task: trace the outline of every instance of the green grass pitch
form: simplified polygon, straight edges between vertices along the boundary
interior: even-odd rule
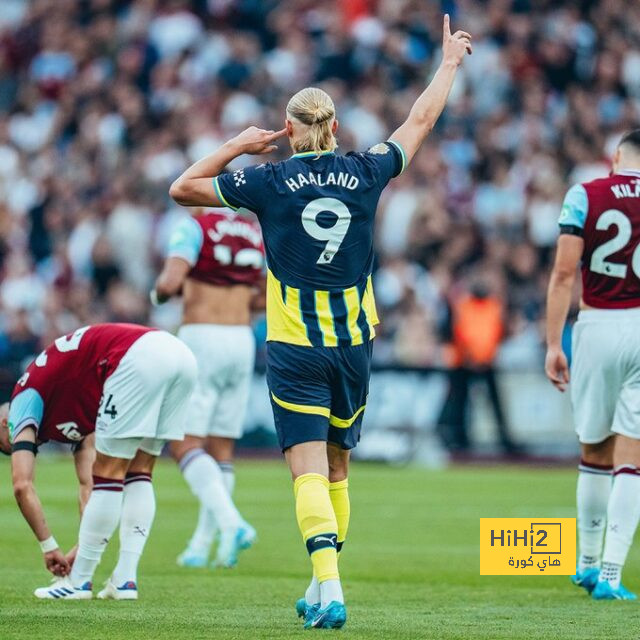
[[[352,514],[350,534],[340,563],[350,617],[339,637],[354,639],[560,639],[639,638],[640,603],[593,602],[564,577],[480,577],[478,555],[479,517],[510,516],[573,516],[574,470],[461,468],[439,471],[354,464],[351,480]],[[244,514],[259,529],[259,544],[242,556],[239,568],[227,571],[185,570],[177,567],[174,559],[191,533],[197,507],[174,465],[168,461],[159,462],[155,475],[158,508],[155,524],[141,564],[141,599],[137,602],[36,602],[30,592],[48,581],[35,540],[22,519],[11,495],[8,462],[1,465],[4,481],[0,490],[0,537],[3,553],[0,587],[0,640],[115,639],[144,640],[295,638],[320,631],[303,631],[292,606],[307,585],[309,564],[294,521],[291,483],[284,465],[278,462],[243,462],[238,465],[237,501]],[[38,470],[38,488],[57,540],[72,545],[78,523],[72,462],[66,458],[41,458]],[[625,579],[628,587],[640,589],[640,554],[633,549]],[[115,563],[116,535],[98,571],[95,585],[101,584]]]

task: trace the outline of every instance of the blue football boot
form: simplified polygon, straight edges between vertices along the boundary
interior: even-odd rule
[[[597,584],[600,572],[599,568],[593,567],[595,568],[589,568],[581,571],[576,567],[576,574],[570,577],[572,583],[577,586],[585,589],[590,594],[592,593]]]
[[[305,624],[314,618],[320,607],[320,603],[309,605],[304,597],[297,600],[295,607],[298,617],[303,619]]]
[[[614,589],[608,581],[598,581],[591,595],[594,600],[637,600],[637,595],[629,591],[621,583],[618,588]]]
[[[323,609],[318,609],[314,617],[309,619],[304,625],[305,630],[314,628],[323,629],[339,629],[346,623],[347,615],[345,605],[337,601],[332,601]]]
[[[237,565],[240,552],[248,549],[255,544],[257,538],[257,534],[254,528],[246,522],[242,522],[236,529],[224,530],[220,530],[220,539],[216,557],[212,564],[212,568],[232,568]]]
[[[188,546],[177,558],[177,564],[182,567],[189,568],[203,568],[208,565],[209,555],[207,552],[202,552],[193,550]]]

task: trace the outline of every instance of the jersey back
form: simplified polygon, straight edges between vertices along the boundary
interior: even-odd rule
[[[582,184],[587,196],[588,206],[584,227],[584,250],[582,260],[583,300],[586,304],[595,308],[616,309],[640,306],[640,173],[625,172]]]
[[[182,219],[173,231],[170,239],[168,256],[184,258],[192,268],[187,277],[198,281],[217,286],[256,285],[262,277],[264,261],[264,248],[260,227],[258,223],[243,216],[224,212],[210,212],[205,214]]]
[[[404,152],[397,143],[390,141],[376,145],[364,153],[351,153],[341,156],[332,152],[296,154],[287,160],[250,167],[214,178],[214,187],[219,199],[232,209],[245,208],[256,212],[262,228],[267,258],[267,339],[308,346],[341,346],[361,344],[374,336],[374,325],[378,323],[371,281],[374,256],[374,221],[380,194],[391,178],[401,173],[406,163]]]
[[[59,338],[42,352],[28,367],[15,386],[12,396],[9,414],[9,425],[12,438],[28,425],[36,427],[39,441],[77,442],[94,431],[104,382],[113,372],[126,352],[136,340],[146,333],[153,330],[142,326],[125,324],[99,324],[78,329],[73,333]]]

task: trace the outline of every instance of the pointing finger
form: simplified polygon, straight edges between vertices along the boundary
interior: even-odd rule
[[[287,130],[288,129],[284,128],[280,130],[275,132],[270,132],[270,134],[267,138],[268,141],[272,141],[280,138],[286,135],[287,134]]]
[[[449,14],[445,14],[444,16],[443,29],[443,37],[447,37],[451,35],[450,26],[450,18]]]

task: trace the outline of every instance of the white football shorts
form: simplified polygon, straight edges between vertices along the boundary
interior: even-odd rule
[[[619,310],[585,310],[580,312],[573,329],[570,391],[576,431],[581,443],[592,444],[601,442],[613,434],[620,434],[640,440],[640,332],[638,328],[640,321],[640,309],[623,309]]]
[[[242,436],[255,360],[255,341],[251,327],[240,325],[190,324],[181,327],[177,335],[190,349],[195,355],[198,365],[198,378],[184,421],[185,434],[198,437],[212,436],[237,439]]]
[[[104,383],[103,394],[96,422],[96,449],[105,455],[128,459],[134,458],[138,448],[152,455],[159,455],[166,440],[183,440],[184,418],[189,400],[197,379],[197,366],[195,358],[189,349],[179,340],[165,331],[150,331],[136,340],[123,357],[115,370]]]

